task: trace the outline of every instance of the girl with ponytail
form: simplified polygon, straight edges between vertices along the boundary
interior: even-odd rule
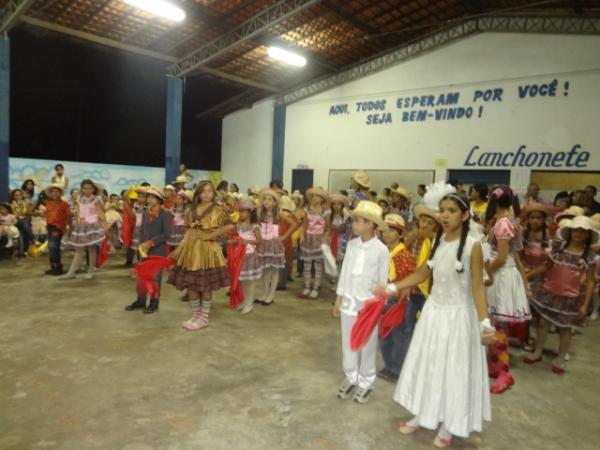
[[[490,347],[489,358],[489,375],[497,379],[491,389],[493,393],[503,393],[514,384],[514,379],[510,371],[509,361],[508,330],[509,325],[521,324],[530,320],[531,316],[527,293],[528,285],[519,254],[523,249],[522,233],[521,228],[516,218],[520,213],[518,198],[509,186],[497,186],[491,190],[490,198],[486,215],[486,221],[490,228],[488,239],[492,252],[492,260],[486,264],[486,270],[489,277],[487,295],[490,311],[496,330],[496,343]]]
[[[439,200],[436,205],[441,226],[427,263],[420,266],[414,273],[394,284],[389,284],[385,289],[385,294],[390,295],[418,285],[426,280],[433,274],[433,286],[414,331],[394,396],[395,400],[414,415],[413,419],[398,426],[402,434],[413,434],[419,427],[438,430],[433,444],[439,448],[450,447],[453,436],[468,437],[471,432],[482,430],[483,421],[491,421],[489,385],[484,345],[492,344],[495,331],[490,323],[483,279],[483,256],[480,242],[469,233],[470,216],[468,199],[455,193],[453,186],[437,183],[428,187],[428,194],[435,192]],[[384,288],[378,288],[375,293],[383,295]]]

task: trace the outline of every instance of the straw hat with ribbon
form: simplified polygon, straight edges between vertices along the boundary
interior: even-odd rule
[[[192,202],[193,198],[193,192],[188,190],[181,190],[176,193],[176,196],[183,198],[185,202]]]
[[[151,195],[157,198],[162,202],[165,200],[165,196],[163,191],[159,188],[154,186],[148,186],[150,187],[146,187],[145,191],[146,195]]]
[[[329,193],[323,189],[319,187],[313,187],[309,189],[308,189],[306,193],[306,197],[308,198],[309,202],[311,198],[316,195],[321,197],[325,203],[329,201]]]
[[[64,195],[64,186],[61,184],[53,183],[49,185],[43,191],[47,194],[52,189],[56,189],[60,191],[60,196]]]
[[[600,233],[590,218],[585,216],[577,216],[568,222],[558,230],[559,235],[563,240],[567,240],[569,234],[571,230],[582,229],[590,232],[591,234],[592,240],[591,244],[593,245],[597,244],[600,239]]]
[[[261,190],[258,192],[260,202],[263,203],[265,197],[269,196],[273,198],[277,205],[279,205],[281,200],[281,196],[275,191],[269,188],[265,188]]]
[[[352,212],[352,217],[361,217],[368,220],[373,222],[379,227],[384,227],[384,223],[382,215],[383,213],[382,209],[377,203],[370,201],[364,200],[359,202],[356,208]]]
[[[406,227],[404,219],[400,215],[396,214],[387,214],[384,221],[388,228],[390,228],[396,230],[400,232],[404,232]]]
[[[584,211],[583,208],[576,206],[572,206],[567,209],[559,213],[555,216],[554,220],[556,223],[560,223],[563,219],[571,219],[578,216],[584,215]]]
[[[368,173],[364,171],[358,171],[353,173],[352,178],[355,182],[364,188],[368,188],[367,189],[371,187],[371,182]]]
[[[330,202],[333,203],[342,203],[344,207],[348,208],[350,203],[349,198],[341,194],[332,194],[328,197],[330,197]]]

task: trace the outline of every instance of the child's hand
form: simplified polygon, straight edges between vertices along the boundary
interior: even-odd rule
[[[379,285],[377,285],[372,291],[376,297],[387,297],[388,295],[386,291],[387,284],[381,284]]]
[[[494,330],[488,329],[484,329],[481,333],[481,341],[482,345],[489,345],[493,344],[496,340],[496,334]]]
[[[340,305],[341,301],[339,297],[337,297],[332,312],[333,317],[338,318],[339,318],[341,313],[340,309]]]
[[[583,304],[579,309],[579,316],[580,318],[584,318],[587,315],[588,311],[588,305]]]
[[[493,276],[489,275],[488,274],[488,278],[489,279],[485,280],[484,285],[485,287],[489,287],[493,285],[494,284],[494,280]]]

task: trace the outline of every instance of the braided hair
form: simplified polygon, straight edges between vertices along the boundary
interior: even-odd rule
[[[548,248],[549,244],[549,243],[546,220],[544,220],[542,227],[542,247],[544,248]],[[524,243],[528,241],[530,232],[531,232],[531,227],[529,223],[527,223],[527,226],[523,233],[523,239]],[[539,212],[546,218],[547,218],[546,214]],[[528,213],[527,218],[529,215]]]
[[[462,222],[461,233],[457,255],[457,261],[455,266],[458,273],[464,273],[464,267],[462,263],[462,258],[466,241],[470,228],[470,220],[468,219]],[[459,207],[462,213],[469,212],[469,203],[466,196],[459,194],[448,194],[441,199],[440,203],[446,200],[451,200]],[[430,253],[429,261],[433,260],[441,239],[443,232],[440,226],[436,236],[434,245]]]

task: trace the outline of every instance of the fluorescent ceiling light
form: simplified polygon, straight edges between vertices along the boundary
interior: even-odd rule
[[[268,47],[268,52],[269,56],[282,62],[292,65],[296,66],[301,67],[305,66],[307,62],[306,58],[300,55],[283,49],[275,46]]]
[[[130,5],[160,17],[173,21],[180,22],[184,20],[186,16],[185,11],[171,2],[164,0],[125,0],[126,3]]]

